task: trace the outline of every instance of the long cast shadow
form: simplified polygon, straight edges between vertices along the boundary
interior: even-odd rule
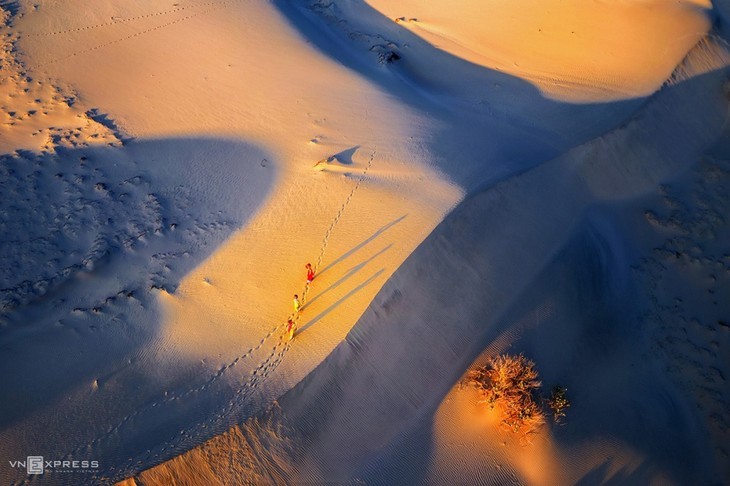
[[[298,330],[297,334],[301,333],[319,321],[348,299],[371,283],[385,271],[383,267],[366,280],[353,289],[333,304],[312,319]]]
[[[357,245],[340,256],[317,272],[318,276],[323,274],[336,265],[353,254],[378,237],[386,231],[400,222],[408,216],[405,214],[388,223],[380,228],[369,237]]]
[[[634,469],[629,470],[626,466],[617,471],[612,472],[615,467],[609,459],[604,463],[587,473],[575,483],[575,486],[593,486],[597,485],[606,486],[645,485],[656,483],[657,469],[647,461],[641,462],[639,466]]]
[[[369,263],[382,254],[389,250],[393,244],[389,244],[366,260],[354,266],[347,271],[343,277],[342,277],[320,293],[307,302],[303,308],[305,308],[313,303],[328,292],[335,289],[348,280],[357,273]]]
[[[532,83],[508,74],[478,65],[439,49],[362,1],[340,3],[304,1],[277,0],[273,3],[298,31],[325,55],[330,57],[376,84],[391,96],[419,111],[428,110],[429,116],[440,120],[444,128],[434,136],[430,148],[441,162],[440,169],[468,191],[489,182],[495,182],[515,172],[525,170],[618,126],[647,101],[645,97],[618,101],[586,103],[572,103],[548,99]],[[462,152],[466,146],[482,154],[479,159],[453,163],[453,154]],[[399,59],[385,63],[379,55],[383,49],[396,53]]]

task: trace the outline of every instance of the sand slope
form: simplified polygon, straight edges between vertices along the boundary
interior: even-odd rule
[[[577,0],[558,2],[524,1],[517,4],[499,1],[461,2],[457,8],[447,2],[427,3],[412,0],[398,3],[376,0],[370,0],[369,4],[440,49],[476,64],[528,80],[536,85],[546,97],[574,102],[612,101],[649,95],[668,77],[690,48],[698,42],[709,27],[707,15],[712,8],[711,1],[683,1],[670,4],[658,1],[586,2]]]
[[[604,270],[604,263],[570,257],[574,251],[592,254],[606,237],[612,252],[623,238],[585,215],[596,205],[630,204],[692,165],[718,135],[726,113],[719,72],[727,62],[723,46],[711,39],[703,41],[660,94],[642,106],[711,25],[707,5],[690,2],[652,5],[652,22],[641,22],[647,2],[627,2],[614,9],[593,1],[579,14],[567,4],[516,3],[489,10],[494,38],[479,36],[486,17],[478,2],[433,7],[405,4],[425,21],[394,22],[393,6],[372,2],[125,2],[109,0],[91,11],[84,2],[19,2],[6,11],[3,85],[8,87],[7,117],[15,124],[3,126],[4,182],[17,194],[33,194],[2,206],[18,238],[2,240],[9,257],[2,286],[12,304],[4,310],[2,369],[11,382],[1,395],[3,455],[99,459],[103,467],[89,475],[46,475],[54,483],[105,482],[135,475],[143,482],[313,481],[396,478],[440,482],[454,477],[466,452],[443,446],[442,438],[458,433],[459,424],[442,419],[439,405],[468,365],[511,325],[505,319],[533,305],[525,289],[542,289],[548,268]],[[525,482],[582,477],[614,453],[619,468],[638,460],[651,465],[651,477],[678,480],[697,474],[685,461],[669,468],[675,449],[657,450],[652,434],[644,445],[628,434],[605,444],[586,439],[596,454],[560,462],[543,449],[544,470],[525,471],[515,451],[498,460],[502,471],[486,477],[475,458],[477,479],[496,482],[511,476]],[[296,319],[300,332],[291,344],[282,337],[294,292],[302,296],[306,307]],[[566,332],[580,328],[569,284],[553,298],[567,316]],[[57,102],[44,123],[15,107],[36,103],[29,95]],[[680,410],[672,416],[688,431],[704,421],[670,391]],[[595,28],[595,18],[611,14],[624,23],[624,37]],[[534,38],[535,15],[553,4],[546,40]],[[440,424],[430,449],[422,450],[407,441],[427,437],[425,422]],[[708,442],[689,435],[690,460],[701,456]],[[303,265],[310,260],[319,273],[311,287],[304,286]],[[3,466],[1,479],[42,481]],[[574,40],[556,26],[577,28],[581,39],[574,51],[565,47]],[[469,197],[422,246],[418,246],[464,197]],[[188,453],[145,473],[139,472],[190,449]],[[589,303],[605,290],[601,286],[582,297]],[[636,387],[655,376],[648,372],[630,382]],[[661,43],[666,54],[644,63]],[[707,464],[706,480],[716,478],[716,465]],[[617,318],[607,304],[604,326]],[[540,364],[558,375],[554,359]],[[621,49],[621,63],[605,52]],[[501,346],[517,342],[508,332]],[[618,349],[629,356],[644,348]]]
[[[453,483],[598,484],[603,482],[679,484],[720,482],[727,469],[719,408],[707,411],[702,391],[699,396],[665,367],[678,359],[650,349],[666,350],[665,335],[642,312],[654,308],[651,288],[647,295],[642,269],[634,276],[627,267],[654,253],[650,224],[642,215],[661,182],[679,180],[689,166],[702,178],[710,171],[727,179],[727,161],[698,165],[699,157],[715,153],[728,108],[723,92],[724,71],[693,78],[689,73],[696,63],[726,64],[724,48],[707,41],[696,48],[678,72],[683,78],[657,95],[634,122],[545,165],[485,191],[461,204],[394,274],[344,341],[315,371],[282,398],[264,418],[251,420],[193,451],[138,476],[140,484],[161,484],[176,476],[183,484],[234,477],[282,478],[293,483],[363,479],[366,483]],[[470,390],[450,387],[481,350],[477,363],[498,351],[528,352],[549,382],[567,385],[574,401],[567,427],[546,428],[527,445],[496,428],[495,417],[476,404],[478,397]],[[721,327],[712,322],[729,311],[718,302],[703,322],[718,341],[705,362],[692,366],[699,373],[722,369],[729,349]],[[215,452],[230,448],[237,454],[255,455],[255,461],[216,459]],[[670,147],[652,131],[658,126],[668,132],[685,134]],[[593,181],[598,175],[615,183],[612,193],[594,191]],[[201,463],[222,474],[204,478],[196,471]],[[714,381],[714,402],[729,400]],[[695,354],[686,348],[671,346],[685,358]],[[555,203],[536,210],[550,193]],[[722,197],[716,192],[699,191],[700,197]],[[729,230],[724,222],[716,229],[724,234]],[[238,434],[255,440],[234,441]],[[727,151],[728,133],[720,141]],[[716,264],[707,258],[707,271]]]

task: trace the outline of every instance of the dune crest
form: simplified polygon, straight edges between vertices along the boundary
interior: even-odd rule
[[[687,53],[709,31],[712,3],[708,0],[690,0],[670,3],[654,0],[611,2],[572,0],[559,2],[532,0],[518,2],[488,1],[460,1],[457,9],[447,2],[427,3],[413,0],[396,3],[378,0],[368,0],[369,4],[400,24],[439,48],[474,63],[510,74],[534,83],[544,95],[552,99],[580,103],[613,101],[650,95],[665,81]]]

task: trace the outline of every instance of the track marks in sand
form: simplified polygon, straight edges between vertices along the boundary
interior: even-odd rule
[[[67,55],[58,57],[46,62],[40,64],[37,66],[42,67],[54,64],[79,56],[86,54],[148,34],[174,25],[231,5],[241,0],[231,0],[223,2],[211,2],[210,7],[204,10],[190,14],[156,26],[141,30],[132,34],[110,41],[77,51]]]
[[[129,248],[134,245],[130,240],[142,234],[160,232],[163,225],[159,202],[150,193],[140,194],[144,187],[134,188],[116,184],[97,158],[81,154],[75,158],[53,154],[0,156],[0,188],[7,199],[0,212],[0,246],[3,250],[0,259],[0,320],[17,308],[46,293],[81,272],[92,272],[105,262],[115,248]],[[111,225],[109,221],[115,221],[119,226]]]
[[[342,204],[326,231],[320,246],[320,252],[314,266],[315,272],[321,265],[329,242],[334,229],[341,219],[346,209],[351,202],[355,194],[366,178],[368,172],[372,166],[377,150],[375,149],[371,154],[357,181]],[[220,367],[210,380],[209,384],[223,376],[229,370],[234,367],[240,362],[246,359],[263,346],[267,340],[286,327],[287,323],[283,322],[272,327],[262,339],[258,345],[249,349],[241,355]],[[302,308],[306,302],[306,296],[309,290],[311,284],[307,283],[304,289],[301,293]],[[298,321],[300,314],[291,315],[295,323]],[[284,336],[282,332],[280,339]],[[287,345],[286,350],[290,347]]]
[[[0,207],[0,323],[26,327],[54,319],[59,325],[79,331],[86,329],[96,330],[108,326],[115,315],[124,315],[132,304],[136,310],[141,302],[147,303],[150,295],[162,289],[172,293],[177,274],[185,269],[186,261],[195,251],[230,234],[236,223],[221,213],[193,214],[185,210],[199,205],[197,198],[181,188],[166,195],[141,173],[141,168],[117,149],[89,149],[38,154],[22,151],[18,154],[0,156],[0,191],[5,197]],[[97,276],[114,275],[111,279],[104,278],[105,285],[92,284]],[[135,263],[145,271],[135,271]]]
[[[352,25],[350,20],[346,19],[339,10],[340,7],[331,1],[326,2],[321,0],[308,1],[302,6],[320,17],[326,22],[338,28],[351,40],[366,46],[368,51],[376,55],[379,63],[384,64],[390,63],[400,59],[402,54],[400,50],[400,46],[394,41],[389,39],[378,33],[363,32]]]
[[[377,150],[373,150],[358,179],[348,195],[345,199],[326,231],[320,246],[320,252],[314,267],[315,273],[321,265],[329,242],[334,229],[341,219],[346,209],[351,202],[355,194],[366,178],[368,172],[372,166]],[[287,323],[283,322],[271,328],[256,347],[251,348],[241,355],[237,357],[232,361],[222,366],[211,379],[211,382],[220,378],[229,370],[248,357],[254,352],[261,348],[265,343],[269,339],[276,333],[286,327]],[[310,283],[306,283],[304,289],[301,293],[301,302],[303,308],[306,302],[306,296],[310,287]],[[300,313],[289,317],[296,323],[299,319]],[[290,343],[287,343],[284,353],[290,348]],[[285,336],[282,332],[280,339]]]
[[[202,429],[214,429],[228,425],[226,418],[245,404],[247,400],[279,365],[282,361],[291,344],[279,330],[283,330],[286,324],[279,324],[271,329],[258,343],[233,360],[218,367],[217,371],[201,384],[192,388],[184,387],[174,390],[165,391],[163,396],[138,408],[133,412],[123,417],[118,423],[96,438],[70,452],[66,458],[72,458],[82,453],[87,453],[106,441],[113,440],[126,427],[142,416],[156,410],[160,410],[165,406],[207,391],[229,371],[261,350],[272,337],[278,336],[278,341],[273,346],[270,353],[250,371],[248,379],[238,386],[232,398],[218,411],[213,419],[204,421],[182,430],[173,437],[172,442],[168,442],[158,450],[146,452],[144,457],[140,456],[129,460],[127,466],[132,467],[134,463],[147,465],[160,454],[169,453],[172,449],[176,454],[184,451],[187,446],[181,443],[193,437]]]
[[[333,230],[340,220],[344,212],[355,194],[366,178],[368,173],[371,168],[378,149],[374,149],[369,157],[368,161],[350,192],[334,217],[325,233],[314,268],[316,274],[321,265]],[[302,294],[302,305],[304,305],[310,285],[307,284]]]
[[[206,430],[218,433],[223,429],[231,427],[230,420],[226,419],[240,407],[245,405],[247,401],[274,370],[278,367],[287,351],[290,347],[290,343],[280,339],[269,354],[250,374],[248,379],[239,386],[233,396],[215,416],[203,422],[181,429],[168,441],[157,448],[148,450],[137,456],[129,459],[126,463],[119,466],[112,471],[112,476],[118,479],[128,477],[153,464],[158,463],[162,460],[182,454],[199,445],[195,438]],[[236,421],[245,418],[245,413],[239,412]]]
[[[292,345],[285,331],[286,321],[274,326],[253,346],[232,360],[220,366],[207,380],[195,387],[183,387],[177,390],[166,391],[163,396],[139,408],[132,413],[122,418],[118,423],[90,442],[69,453],[67,457],[73,457],[81,453],[91,451],[102,442],[113,440],[126,427],[142,416],[179,400],[183,400],[207,391],[230,371],[250,359],[260,351],[267,349],[268,342],[271,349],[265,357],[252,368],[245,380],[238,385],[231,397],[217,412],[212,418],[194,424],[181,430],[158,449],[145,451],[143,455],[132,458],[119,468],[120,474],[128,475],[131,470],[146,466],[164,456],[180,454],[194,445],[193,441],[205,430],[217,430],[229,426],[232,417],[236,420],[244,418],[244,411],[248,401],[282,362]],[[357,191],[365,180],[376,156],[376,150],[373,150],[359,177],[335,215],[326,231],[321,244],[316,268],[321,265],[333,231],[342,218],[347,208],[351,203]],[[311,284],[307,283],[302,294],[302,303]],[[299,320],[299,314],[292,316],[295,320]]]
[[[147,14],[113,20],[109,22],[103,22],[95,24],[78,27],[47,32],[26,32],[22,33],[23,36],[32,37],[43,37],[54,36],[79,32],[117,25],[141,20],[165,16],[192,9],[219,5],[222,3],[232,3],[230,2],[221,2],[211,1],[192,5],[184,6],[177,6],[174,8],[161,11],[153,12]]]
[[[243,405],[271,373],[278,367],[291,344],[284,339],[283,333],[279,339],[265,359],[250,372],[249,378],[240,385],[233,396],[220,411],[216,414],[214,419],[205,421],[184,429],[177,433],[172,442],[168,442],[157,451],[147,451],[145,456],[130,459],[128,467],[136,460],[140,464],[149,464],[148,461],[169,450],[183,452],[179,447],[183,441],[194,436],[200,428],[210,428],[215,429],[217,425],[226,425],[226,419],[230,413],[236,410],[236,406]],[[249,349],[245,354],[237,358],[232,362],[220,367],[218,371],[206,381],[197,387],[189,388],[182,392],[167,391],[164,396],[136,410],[132,413],[122,418],[119,422],[104,433],[90,442],[70,452],[66,457],[71,458],[83,452],[93,451],[96,446],[107,440],[111,440],[126,426],[131,423],[137,418],[152,410],[205,391],[213,385],[225,372],[263,347],[265,343],[275,332],[272,331],[260,341],[258,345]]]
[[[652,354],[665,368],[682,389],[693,396],[714,444],[716,461],[724,478],[730,474],[730,397],[728,383],[730,376],[730,304],[727,298],[730,292],[730,198],[727,191],[730,186],[730,159],[706,157],[688,178],[692,184],[673,184],[662,187],[660,205],[644,212],[645,219],[664,239],[635,269],[638,279],[646,284],[650,302],[645,317],[652,343]],[[726,135],[725,145],[730,146],[730,136]]]
[[[91,111],[86,111],[79,106],[75,94],[61,89],[46,81],[31,78],[15,55],[18,35],[6,28],[10,18],[7,11],[0,9],[0,153],[12,153],[22,149],[43,152],[53,152],[60,147],[71,148],[105,145],[118,146],[122,144],[124,138],[119,131],[100,124],[90,116]]]

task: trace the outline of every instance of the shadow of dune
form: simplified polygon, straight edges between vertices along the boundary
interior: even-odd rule
[[[382,452],[369,459],[360,469],[355,476],[368,484],[378,484],[386,477],[389,484],[429,484],[429,474],[432,467],[432,458],[436,452],[433,442],[434,424],[430,422],[423,426],[403,431],[400,437],[384,448]],[[417,449],[413,444],[419,444]]]
[[[617,473],[608,484],[622,484],[620,478],[626,478],[628,484],[651,484],[669,476],[680,485],[692,482],[697,472],[711,470],[712,466],[704,449],[707,440],[691,404],[686,397],[646,356],[650,344],[641,321],[641,310],[632,297],[639,292],[625,263],[630,249],[611,221],[610,212],[599,212],[582,218],[569,240],[523,292],[518,295],[495,327],[510,336],[507,350],[491,336],[481,343],[490,352],[523,353],[536,363],[545,391],[558,384],[569,389],[571,405],[566,422],[561,427],[550,424],[552,441],[564,451],[571,451],[569,462],[579,471],[595,464],[597,451],[594,441],[613,444],[600,446],[601,459],[617,461],[614,470],[623,465],[632,470],[631,474]],[[634,471],[623,455],[629,452],[632,457],[643,461],[643,466]],[[589,474],[584,484],[605,484],[588,480],[596,474]],[[581,444],[582,453],[576,452],[575,444]]]
[[[0,327],[0,372],[4,380],[0,392],[0,441],[12,458],[36,454],[60,458],[85,445],[182,380],[200,380],[205,376],[189,376],[190,370],[179,369],[177,375],[163,377],[148,372],[157,366],[148,346],[157,332],[161,317],[157,303],[159,292],[174,292],[181,279],[249,220],[267,197],[275,177],[275,169],[261,167],[260,161],[268,154],[242,141],[208,138],[171,138],[152,140],[131,140],[122,147],[58,149],[56,153],[4,155],[0,185],[10,191],[26,195],[22,200],[2,199],[0,209],[17,224],[13,231],[0,236],[3,272],[0,284],[5,324]],[[95,456],[106,468],[120,458],[131,457],[139,444],[117,442],[118,438],[94,447]],[[164,440],[164,429],[180,430],[173,413],[159,421],[147,440]]]
[[[548,99],[530,82],[502,72],[475,64],[439,49],[401,25],[384,16],[365,2],[330,3],[278,0],[273,3],[297,30],[323,53],[373,82],[391,96],[419,111],[426,110],[442,123],[443,127],[429,145],[437,160],[447,162],[439,167],[449,177],[468,191],[546,161],[619,125],[644,104],[646,98],[578,104]],[[384,63],[378,56],[382,49],[398,53],[399,60]],[[453,154],[465,153],[465,161],[453,164]],[[480,160],[471,160],[468,154],[480,153]]]

